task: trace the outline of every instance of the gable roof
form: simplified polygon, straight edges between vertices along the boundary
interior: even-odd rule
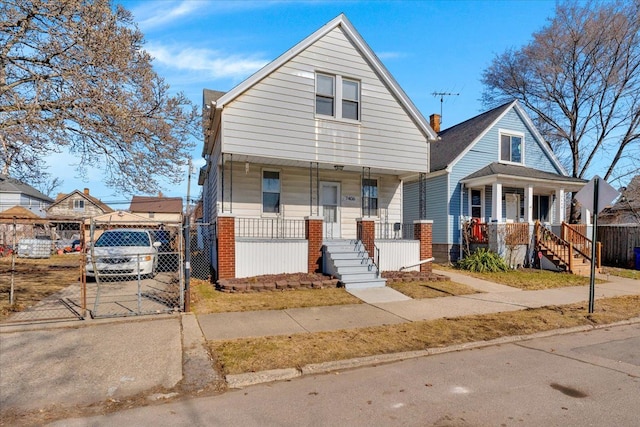
[[[519,102],[515,100],[504,104],[442,131],[438,134],[439,140],[431,145],[431,172],[447,169],[455,164],[468,151],[500,120],[506,115],[509,110],[514,109],[518,112],[525,125],[537,140],[541,142],[540,146],[546,153],[552,161],[555,167],[566,175],[566,171],[560,163]]]
[[[336,28],[340,27],[346,36],[363,56],[380,78],[387,86],[422,132],[431,140],[435,140],[437,136],[427,121],[372,50],[349,21],[343,13],[335,18],[313,33],[229,91],[217,99],[213,100],[219,91],[210,91],[209,95],[203,94],[206,102],[209,96],[212,100],[210,104],[206,104],[205,108],[210,106],[221,110],[225,104],[229,103],[291,59]]]
[[[33,187],[16,179],[10,177],[6,175],[0,174],[0,192],[5,193],[15,193],[22,194],[38,199],[49,202],[53,202],[53,200]]]
[[[133,196],[131,202],[129,211],[134,212],[170,213],[182,213],[182,198],[178,197],[157,197],[137,196]]]
[[[56,199],[54,203],[47,208],[47,211],[54,207],[60,204],[74,195],[78,195],[101,209],[105,213],[115,212],[112,208],[100,200],[82,191],[76,189],[70,193],[66,194],[59,194]]]
[[[508,109],[512,102],[500,106],[439,132],[438,137],[438,141],[432,144],[431,155],[431,170],[435,171],[447,168],[459,155],[487,129]]]
[[[5,219],[10,219],[14,217],[17,219],[42,219],[42,218],[28,209],[21,206],[15,206],[11,208],[4,211],[0,212],[0,218]]]
[[[538,180],[570,183],[579,184],[584,184],[588,181],[582,179],[548,172],[519,165],[506,164],[494,162],[467,176],[460,181],[463,182],[479,178],[497,175],[504,177],[514,177],[532,180]]]

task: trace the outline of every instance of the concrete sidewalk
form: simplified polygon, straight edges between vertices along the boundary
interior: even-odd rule
[[[421,300],[409,299],[388,288],[353,293],[368,302],[360,304],[280,310],[210,314],[196,316],[190,313],[27,325],[0,324],[0,424],[26,413],[45,414],[91,407],[97,408],[108,402],[135,405],[141,401],[167,398],[175,395],[217,389],[225,384],[217,373],[206,348],[205,341],[359,328],[446,317],[520,310],[527,308],[588,301],[588,286],[562,288],[538,291],[523,291],[446,271],[442,273],[486,293]],[[596,287],[596,298],[640,294],[640,281],[610,277],[609,282]],[[278,376],[268,375],[266,380],[275,380]]]
[[[450,271],[434,271],[447,276],[456,282],[466,284],[484,293],[417,300],[397,297],[397,292],[389,292],[389,288],[370,289],[365,292],[351,292],[369,303],[349,305],[291,309],[272,311],[261,311],[207,314],[197,316],[206,340],[218,340],[350,329],[440,318],[514,311],[553,305],[561,305],[589,301],[589,286],[579,286],[530,291],[525,291],[507,286],[481,280]],[[610,276],[609,282],[596,285],[596,299],[628,295],[640,294],[640,281]]]

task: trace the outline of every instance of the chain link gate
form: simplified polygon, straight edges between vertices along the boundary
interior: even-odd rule
[[[87,259],[85,267],[88,300],[93,300],[92,317],[117,317],[148,314],[155,314],[182,311],[184,307],[184,241],[182,224],[153,221],[133,221],[127,218],[126,221],[91,221],[88,240]]]

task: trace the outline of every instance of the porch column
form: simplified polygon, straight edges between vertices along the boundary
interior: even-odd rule
[[[433,220],[414,220],[414,239],[419,240],[420,244],[420,255],[419,257],[420,261],[433,257],[432,244],[432,232]],[[432,272],[432,262],[428,262],[420,265],[420,272]]]
[[[525,220],[528,224],[533,222],[533,186],[529,185],[525,189]]]
[[[495,182],[492,185],[492,219],[498,222],[502,222],[503,218],[502,217],[502,184]]]
[[[583,206],[581,206],[581,221],[582,223],[587,225],[588,226],[592,225],[592,218],[591,211]]]
[[[218,214],[217,222],[218,271],[218,279],[236,278],[235,259],[235,216],[232,214]]]
[[[566,214],[565,213],[565,193],[564,188],[557,188],[556,191],[556,201],[555,224],[560,224],[565,221]]]
[[[318,216],[309,216],[305,218],[305,238],[308,242],[308,273],[322,272],[322,254],[323,232],[323,218]]]
[[[362,241],[365,248],[371,257],[374,255],[375,233],[375,224],[373,220],[361,218],[356,219],[357,225],[357,239]]]

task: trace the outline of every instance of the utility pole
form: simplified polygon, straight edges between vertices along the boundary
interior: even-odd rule
[[[433,92],[432,95],[435,96],[440,96],[440,108],[441,106],[440,113],[440,122],[442,125],[443,121],[442,119],[443,117],[443,102],[444,96],[456,96],[460,95],[460,93],[440,92]]]

